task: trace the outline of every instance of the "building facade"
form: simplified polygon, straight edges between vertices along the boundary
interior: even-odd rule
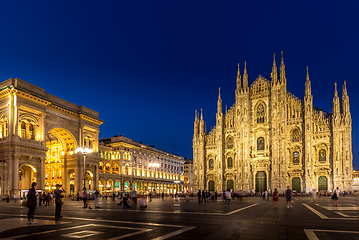
[[[136,189],[140,194],[157,193],[173,194],[184,191],[184,158],[180,156],[158,149],[153,146],[146,145],[123,136],[116,136],[111,138],[101,139],[99,148],[101,159],[99,163],[99,172],[100,176],[99,183],[99,190],[102,192],[118,192],[127,191],[131,189]]]
[[[193,187],[192,183],[193,179],[193,161],[190,159],[185,159],[184,170],[184,192],[186,193],[193,194]]]
[[[298,192],[308,192],[315,189],[322,191],[329,191],[335,187],[345,190],[351,190],[353,181],[352,132],[352,122],[346,85],[344,81],[341,103],[338,96],[337,87],[335,83],[332,113],[328,113],[314,107],[308,70],[305,83],[304,99],[302,101],[287,90],[287,84],[283,54],[278,75],[276,63],[274,58],[270,81],[260,75],[249,87],[246,64],[244,68],[243,83],[238,64],[237,85],[235,92],[235,104],[223,113],[221,95],[218,97],[215,127],[207,134],[205,127],[202,110],[200,114],[196,112],[194,125],[193,148],[194,174],[194,191],[201,189],[212,191],[221,191],[225,189],[244,190],[252,192],[277,189],[283,191],[289,186]]]
[[[102,140],[103,144],[99,146],[99,128],[103,121],[99,119],[99,113],[86,107],[73,104],[48,93],[43,89],[19,79],[9,79],[0,83],[0,194],[3,198],[7,193],[12,197],[19,194],[23,197],[29,189],[32,182],[37,182],[37,189],[52,192],[57,184],[62,184],[69,194],[75,194],[83,189],[84,184],[87,190],[93,190],[100,189],[104,192],[108,191],[137,189],[141,192],[148,190],[159,192],[164,191],[170,193],[183,191],[183,167],[184,161],[182,157],[142,144],[135,142],[130,139],[122,137]],[[81,152],[75,152],[78,147],[83,147],[91,148],[94,152],[86,154],[85,158]]]
[[[75,149],[79,146],[87,146],[93,148],[94,153],[88,155],[85,168],[88,175],[87,184],[92,182],[95,187],[98,183],[98,163],[101,158],[97,155],[99,126],[104,122],[98,118],[98,112],[92,110],[83,106],[78,106],[51,95],[42,89],[19,79],[10,79],[0,83],[0,119],[1,123],[0,132],[0,179],[1,195],[8,194],[12,196],[19,193],[23,196],[25,191],[29,189],[32,181],[38,183],[38,189],[51,191],[55,189],[55,184],[63,184],[64,188],[72,192],[81,191],[83,183],[84,164],[83,157],[80,153],[76,154]]]

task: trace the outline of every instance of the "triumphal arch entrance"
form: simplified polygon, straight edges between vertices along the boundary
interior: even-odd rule
[[[19,79],[10,79],[0,83],[0,196],[8,194],[12,197],[16,195],[24,195],[29,188],[32,182],[37,182],[37,189],[51,191],[55,189],[56,184],[62,184],[69,194],[76,193],[82,189],[84,177],[87,190],[93,190],[98,184],[99,179],[98,172],[98,164],[101,159],[98,153],[98,146],[99,126],[104,122],[98,118],[98,112],[85,107],[73,104],[50,94],[38,87]],[[86,163],[84,163],[82,153],[74,153],[78,146],[90,148],[94,151],[86,156]]]

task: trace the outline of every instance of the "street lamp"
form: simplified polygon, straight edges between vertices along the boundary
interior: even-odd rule
[[[86,156],[88,153],[92,153],[93,151],[93,149],[85,147],[83,148],[80,146],[78,146],[75,151],[75,153],[81,152],[83,155],[84,162],[83,167],[83,190],[86,190],[85,181],[86,177],[85,173],[86,175],[85,163],[86,165]]]

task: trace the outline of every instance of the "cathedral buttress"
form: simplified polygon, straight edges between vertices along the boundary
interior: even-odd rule
[[[215,163],[219,168],[219,174],[217,177],[217,185],[222,186],[222,190],[226,188],[225,182],[226,184],[224,173],[225,175],[225,171],[224,150],[224,125],[223,118],[222,105],[222,101],[220,91],[220,87],[219,89],[219,94],[217,104],[216,125],[216,138],[217,156],[216,163]]]
[[[341,159],[340,154],[342,151],[342,147],[340,143],[341,127],[340,125],[341,123],[340,105],[339,100],[337,89],[337,83],[335,83],[335,88],[333,101],[332,118],[332,157],[333,181],[334,185],[333,187],[339,186],[340,185],[341,177],[340,171],[341,167],[340,160]]]
[[[342,113],[342,126],[343,131],[342,144],[342,178],[343,182],[342,182],[344,190],[350,190],[352,183],[352,168],[353,170],[352,161],[352,122],[349,104],[349,98],[347,92],[346,81],[344,81],[343,89],[342,94],[342,107],[341,105]]]
[[[306,191],[310,191],[315,187],[314,180],[314,167],[315,161],[313,151],[312,135],[313,131],[312,116],[313,118],[313,97],[311,94],[311,83],[309,77],[308,66],[307,68],[307,73],[305,85],[304,108],[304,122],[303,126],[305,139],[304,140],[304,165],[305,173],[304,173],[306,185]]]

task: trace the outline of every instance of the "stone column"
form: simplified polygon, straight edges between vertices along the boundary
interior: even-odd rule
[[[99,190],[99,169],[97,165],[95,165],[95,169],[94,174],[95,175],[93,179],[94,183],[93,182],[94,188],[94,190]]]
[[[62,176],[63,183],[64,189],[69,191],[70,189],[68,179],[68,175],[67,158],[67,152],[63,155],[64,157],[63,162],[64,164]],[[62,154],[61,152],[60,154]]]
[[[45,158],[40,158],[40,165],[41,163],[40,170],[40,174],[39,172],[40,178],[40,184],[38,186],[40,189],[44,191],[45,189]]]
[[[19,194],[19,167],[19,155],[14,155],[13,158],[13,176],[12,193],[12,195],[15,194]],[[12,197],[14,196],[10,196]]]
[[[13,182],[13,174],[14,176],[13,167],[13,160],[11,155],[8,155],[7,164],[8,165],[6,173],[7,173],[7,176],[5,178],[6,183],[5,183],[7,187],[6,190],[5,194],[9,194],[9,196],[10,196],[12,188]]]

